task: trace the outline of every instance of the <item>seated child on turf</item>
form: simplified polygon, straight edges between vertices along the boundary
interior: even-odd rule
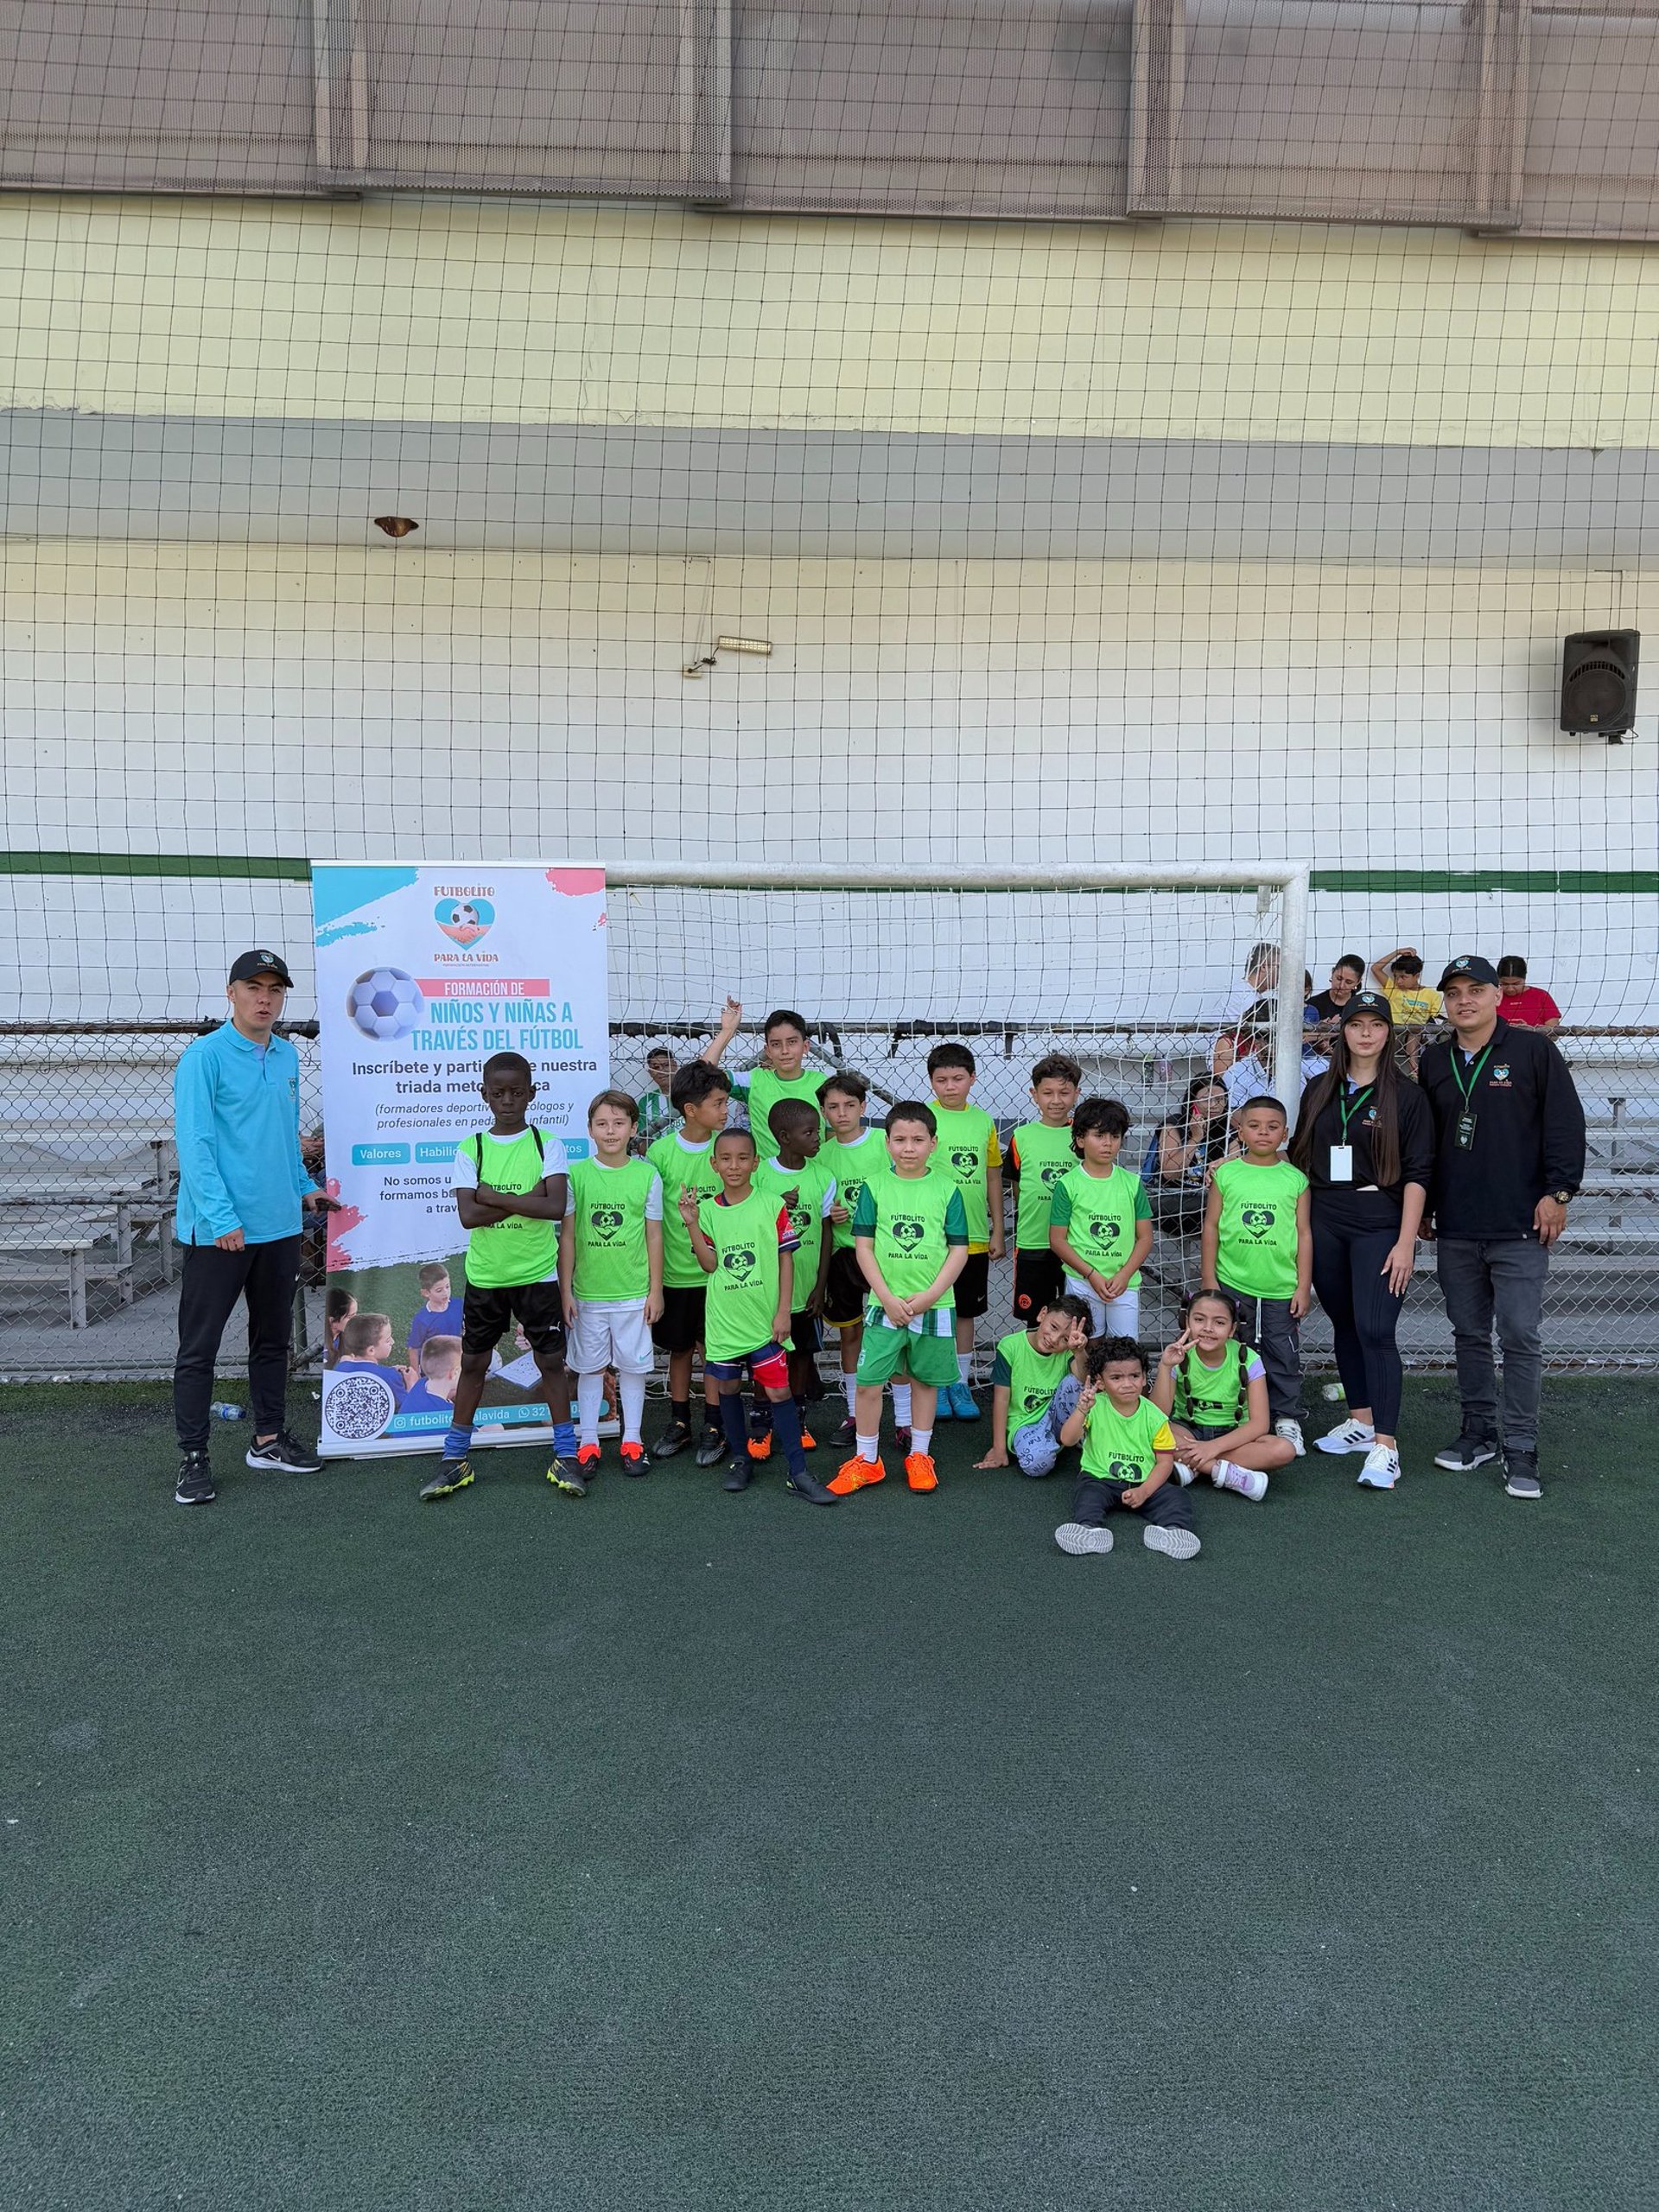
[[[951,1177],[961,1192],[969,1227],[969,1256],[954,1287],[958,1378],[938,1400],[938,1416],[977,1420],[980,1409],[970,1389],[976,1321],[988,1310],[988,1263],[1003,1256],[1005,1247],[1001,1152],[993,1116],[968,1099],[977,1073],[975,1055],[965,1044],[950,1040],[931,1049],[926,1060],[940,1141],[934,1168]]]
[[[656,1348],[668,1356],[669,1422],[651,1447],[653,1460],[671,1458],[692,1445],[690,1394],[694,1354],[703,1340],[707,1282],[686,1231],[679,1204],[681,1193],[688,1189],[697,1198],[712,1195],[721,1188],[713,1161],[713,1141],[728,1123],[732,1092],[731,1080],[722,1069],[701,1058],[679,1069],[673,1078],[673,1099],[682,1126],[658,1139],[645,1155],[661,1179],[663,1193],[664,1313],[652,1328]],[[696,1451],[698,1465],[718,1465],[726,1452],[716,1385],[706,1374],[703,1379],[702,1435]]]
[[[836,1441],[849,1448],[855,1440],[855,1377],[868,1290],[855,1249],[852,1220],[861,1190],[873,1174],[886,1171],[889,1164],[884,1135],[862,1124],[869,1084],[861,1073],[842,1070],[822,1083],[819,1093],[821,1111],[831,1134],[819,1155],[836,1183],[830,1216],[832,1247],[825,1283],[823,1318],[838,1333],[846,1414]],[[909,1427],[908,1386],[905,1386],[906,1401],[900,1423]]]
[[[413,1377],[410,1369],[392,1363],[394,1343],[391,1318],[384,1313],[358,1313],[343,1323],[340,1334],[340,1356],[334,1363],[335,1372],[366,1372],[379,1376],[391,1389],[399,1409]]]
[[[1268,1487],[1268,1471],[1286,1465],[1296,1456],[1292,1443],[1271,1432],[1265,1369],[1259,1355],[1237,1338],[1237,1311],[1229,1293],[1201,1289],[1190,1294],[1183,1305],[1183,1332],[1162,1353],[1148,1395],[1170,1417],[1177,1449],[1175,1478],[1185,1487],[1198,1476],[1208,1476],[1214,1485],[1260,1502]]]
[[[462,1325],[462,1301],[452,1295],[449,1270],[444,1262],[429,1262],[417,1269],[417,1280],[423,1300],[410,1324],[407,1345],[411,1363],[416,1363],[422,1344],[429,1336],[458,1334]]]
[[[325,1366],[331,1368],[336,1365],[341,1355],[340,1336],[344,1326],[358,1312],[357,1300],[352,1294],[342,1287],[335,1286],[327,1290],[325,1304],[325,1323],[327,1343]]]
[[[691,1247],[708,1280],[705,1326],[705,1373],[715,1381],[728,1458],[724,1487],[732,1492],[747,1489],[753,1474],[738,1394],[746,1372],[767,1396],[776,1433],[783,1447],[790,1489],[811,1503],[827,1504],[836,1502],[807,1469],[798,1421],[790,1391],[786,1352],[797,1243],[787,1211],[776,1190],[754,1186],[758,1162],[753,1135],[748,1130],[726,1130],[713,1143],[714,1163],[722,1187],[717,1197],[699,1198],[689,1186],[679,1193],[678,1207]]]
[[[418,1358],[420,1374],[404,1400],[401,1410],[404,1414],[420,1413],[450,1414],[460,1374],[462,1346],[461,1337],[453,1335],[429,1335],[421,1344]]]
[[[1276,1433],[1288,1438],[1297,1452],[1303,1447],[1300,1422],[1301,1385],[1300,1324],[1312,1304],[1312,1252],[1307,1177],[1281,1155],[1287,1133],[1286,1109],[1277,1098],[1260,1093],[1246,1100],[1235,1118],[1243,1156],[1217,1163],[1211,1172],[1202,1231],[1201,1284],[1229,1291],[1240,1317],[1239,1335],[1261,1353],[1266,1370],[1269,1411]]]
[[[798,1099],[783,1099],[772,1105],[770,1117],[777,1155],[761,1163],[759,1174],[763,1185],[783,1198],[798,1244],[793,1266],[795,1309],[790,1321],[789,1385],[800,1423],[804,1449],[817,1448],[806,1426],[809,1402],[823,1395],[816,1358],[822,1342],[821,1319],[832,1243],[825,1228],[836,1193],[836,1179],[821,1160],[822,1123],[817,1109]],[[763,1459],[770,1452],[771,1422],[764,1399],[755,1408],[748,1450],[752,1457]]]
[[[1130,1123],[1127,1109],[1117,1100],[1090,1096],[1077,1107],[1071,1139],[1077,1162],[1054,1185],[1051,1197],[1050,1245],[1065,1268],[1066,1291],[1084,1298],[1090,1308],[1092,1334],[1135,1335],[1138,1330],[1140,1268],[1153,1246],[1152,1206],[1141,1179],[1118,1163],[1118,1154]]]
[[[993,1369],[992,1439],[990,1450],[975,1465],[980,1469],[1007,1467],[1010,1453],[1024,1474],[1036,1478],[1052,1473],[1058,1458],[1060,1429],[1080,1395],[1082,1356],[1089,1342],[1089,1308],[1085,1300],[1068,1293],[1043,1307],[1028,1330],[1014,1330],[999,1341]]]
[[[585,1496],[587,1481],[576,1464],[557,1274],[559,1232],[568,1196],[566,1148],[556,1135],[529,1122],[529,1109],[537,1094],[531,1064],[519,1054],[506,1051],[485,1060],[480,1089],[492,1118],[489,1127],[461,1141],[451,1173],[457,1213],[468,1237],[463,1311],[461,1370],[439,1467],[420,1490],[422,1501],[431,1502],[470,1485],[476,1475],[469,1456],[475,1416],[498,1343],[518,1322],[529,1341],[553,1424],[554,1446],[546,1479],[565,1495]]]
[[[951,1289],[967,1258],[968,1227],[962,1196],[953,1180],[930,1169],[938,1135],[933,1109],[916,1101],[894,1104],[885,1121],[891,1172],[870,1179],[860,1196],[852,1226],[860,1264],[871,1292],[857,1376],[855,1456],[843,1463],[830,1487],[842,1496],[885,1478],[878,1446],[882,1388],[891,1378],[905,1373],[911,1382],[915,1419],[911,1449],[905,1460],[906,1479],[912,1491],[933,1491],[938,1484],[931,1449],[936,1391],[957,1373]]]
[[[1062,1265],[1050,1246],[1052,1189],[1075,1164],[1070,1128],[1081,1084],[1082,1071],[1077,1060],[1054,1052],[1039,1060],[1033,1070],[1030,1092],[1039,1118],[1020,1125],[1014,1134],[1009,1149],[1009,1171],[1017,1192],[1014,1280],[1014,1317],[1025,1324],[1065,1290]]]
[[[580,1431],[577,1465],[590,1470],[600,1463],[599,1428],[607,1369],[615,1372],[623,1430],[620,1455],[625,1473],[639,1476],[649,1471],[641,1433],[646,1382],[654,1362],[650,1325],[662,1318],[664,1256],[661,1174],[652,1161],[632,1154],[639,1108],[628,1093],[609,1089],[592,1098],[587,1116],[592,1154],[569,1164],[569,1200],[560,1231],[559,1274],[568,1343],[567,1363],[576,1376]]]
[[[1145,1395],[1145,1358],[1133,1339],[1112,1336],[1092,1340],[1085,1356],[1085,1376],[1077,1404],[1060,1427],[1061,1446],[1082,1445],[1081,1471],[1073,1494],[1071,1519],[1054,1532],[1058,1548],[1072,1555],[1109,1553],[1114,1538],[1104,1524],[1108,1513],[1117,1507],[1141,1514],[1145,1546],[1173,1559],[1190,1559],[1201,1549],[1186,1490],[1172,1480],[1175,1442],[1164,1412]]]

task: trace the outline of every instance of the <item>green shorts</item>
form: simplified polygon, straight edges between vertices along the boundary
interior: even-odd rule
[[[877,1325],[865,1326],[855,1376],[858,1385],[879,1386],[906,1373],[913,1382],[944,1388],[957,1383],[960,1375],[953,1325],[945,1335],[923,1334]]]

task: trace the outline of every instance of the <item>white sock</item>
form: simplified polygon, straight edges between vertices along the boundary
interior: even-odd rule
[[[879,1437],[875,1435],[868,1436],[859,1435],[856,1440],[857,1457],[873,1465],[879,1459]]]
[[[637,1444],[641,1442],[641,1432],[647,1378],[645,1375],[623,1373],[618,1377],[624,1441]]]
[[[896,1426],[910,1427],[912,1420],[912,1386],[909,1382],[895,1383],[892,1386],[894,1419]]]
[[[927,1456],[930,1450],[932,1429],[918,1429],[914,1430],[912,1435],[912,1455]]]
[[[843,1373],[842,1378],[849,1419],[855,1418],[857,1382],[855,1370]]]
[[[971,1351],[965,1352],[958,1351],[959,1382],[964,1386],[969,1385],[971,1378],[972,1364],[972,1355]]]
[[[579,1444],[597,1446],[600,1416],[604,1394],[602,1372],[579,1376],[577,1382],[577,1402],[580,1428]]]

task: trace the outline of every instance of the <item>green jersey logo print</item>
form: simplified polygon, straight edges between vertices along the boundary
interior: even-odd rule
[[[890,1223],[891,1233],[893,1241],[906,1254],[913,1251],[919,1246],[926,1232],[925,1221],[914,1217],[897,1217]]]
[[[1041,1413],[1050,1402],[1050,1394],[1040,1390],[1027,1389],[1020,1395],[1020,1411],[1027,1417],[1033,1417]]]
[[[1245,1205],[1240,1214],[1241,1226],[1252,1234],[1261,1236],[1272,1229],[1276,1220],[1276,1212],[1273,1208],[1259,1204]]]
[[[979,1165],[979,1154],[971,1147],[958,1147],[951,1149],[948,1155],[949,1163],[954,1173],[959,1178],[970,1177],[976,1173]]]
[[[1138,1484],[1142,1478],[1142,1470],[1137,1463],[1115,1459],[1109,1463],[1108,1478],[1111,1481],[1133,1485]]]
[[[1090,1239],[1097,1243],[1109,1243],[1120,1236],[1122,1225],[1117,1220],[1096,1217],[1089,1220],[1086,1224],[1086,1233]]]
[[[736,1278],[739,1283],[746,1283],[758,1264],[758,1254],[752,1248],[735,1248],[721,1255],[721,1265],[723,1269]]]
[[[1069,1173],[1072,1163],[1064,1160],[1044,1161],[1039,1169],[1040,1179],[1046,1189],[1051,1190]]]
[[[607,1206],[593,1209],[589,1216],[590,1226],[595,1236],[601,1241],[611,1241],[624,1224],[625,1214],[621,1209]]]

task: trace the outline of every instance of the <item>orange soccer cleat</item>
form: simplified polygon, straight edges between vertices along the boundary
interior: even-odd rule
[[[817,1448],[817,1440],[803,1424],[801,1438],[802,1447],[805,1451],[814,1451]]]
[[[747,1452],[750,1459],[755,1461],[764,1461],[769,1458],[772,1448],[772,1438],[771,1431],[758,1437],[751,1435],[747,1442]]]
[[[905,1460],[905,1472],[909,1489],[918,1492],[931,1492],[939,1486],[934,1461],[929,1454],[912,1453]]]
[[[576,1455],[576,1461],[579,1468],[596,1467],[601,1463],[601,1452],[600,1446],[596,1444],[584,1444],[580,1446]]]
[[[871,1462],[855,1455],[843,1463],[827,1485],[830,1492],[838,1497],[845,1497],[863,1487],[870,1486],[885,1479],[886,1470],[880,1459]]]

